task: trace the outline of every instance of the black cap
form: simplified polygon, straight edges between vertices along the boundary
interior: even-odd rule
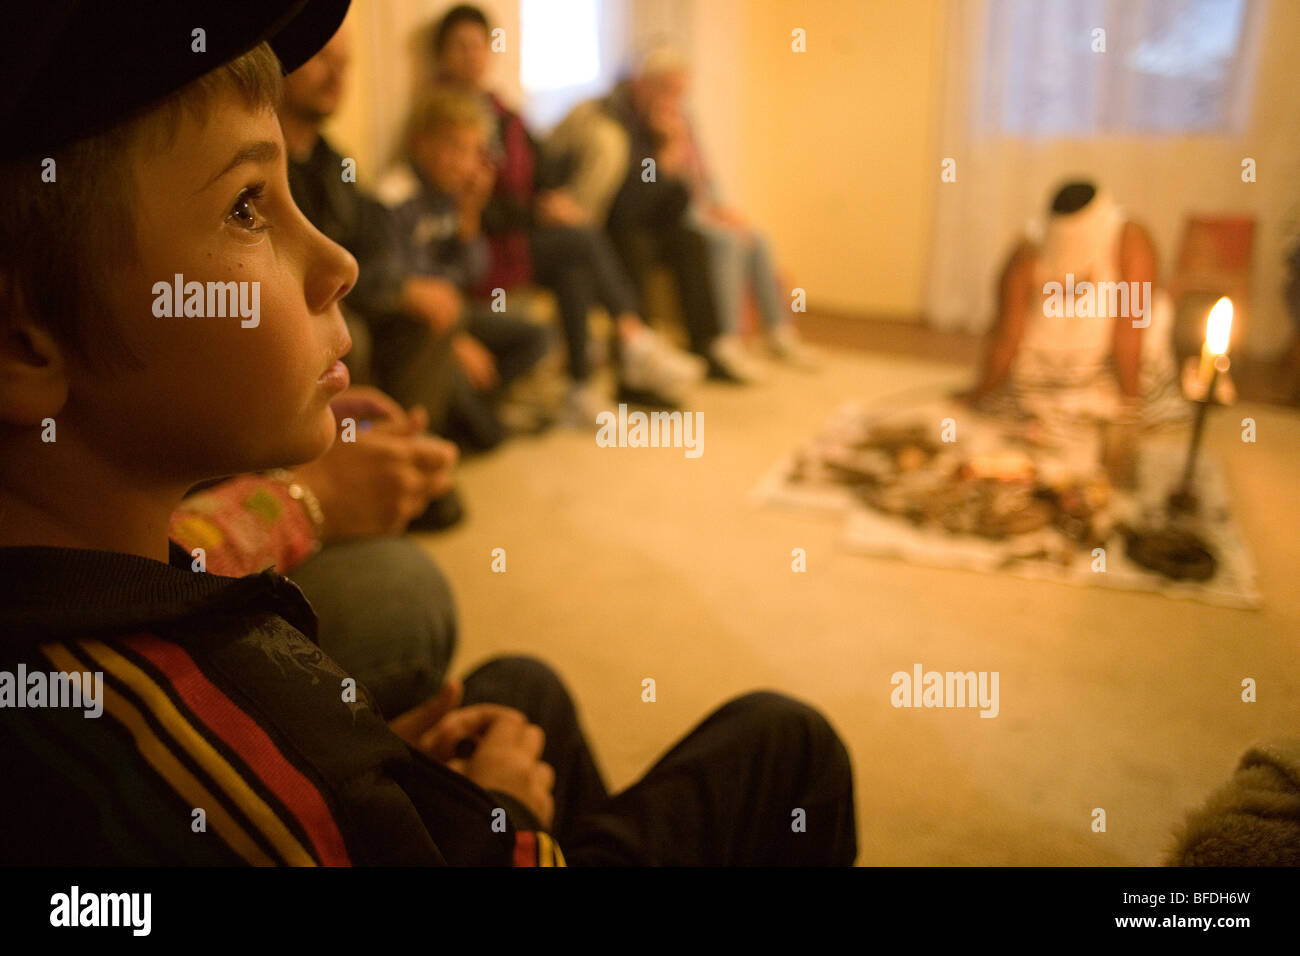
[[[5,5],[5,52],[0,58],[0,161],[42,153],[104,130],[267,40],[288,74],[309,59],[337,32],[351,0],[20,0]],[[193,31],[203,30],[201,53]]]

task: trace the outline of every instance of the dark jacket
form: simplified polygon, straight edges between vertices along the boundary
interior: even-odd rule
[[[378,188],[378,194],[390,215],[398,241],[402,267],[407,273],[442,278],[452,282],[463,292],[469,293],[487,273],[489,262],[489,245],[483,234],[468,242],[461,238],[459,212],[455,198],[424,181],[409,164],[400,164],[385,175]]]
[[[527,809],[505,795],[490,793],[410,748],[390,731],[362,686],[350,691],[350,678],[314,644],[315,617],[297,586],[271,571],[234,579],[191,570],[188,554],[173,544],[171,564],[110,552],[31,547],[0,549],[0,746],[8,779],[0,792],[0,863],[77,865],[368,864],[529,864],[562,860]],[[102,673],[99,717],[46,693],[38,696],[38,685],[54,686],[46,674]],[[18,707],[16,676],[26,671],[24,703],[47,705]]]
[[[608,225],[611,230],[655,230],[672,228],[681,224],[690,206],[691,196],[689,184],[684,177],[656,175],[654,182],[643,181],[643,161],[657,154],[659,147],[658,137],[632,106],[629,86],[622,82],[603,102],[604,111],[623,127],[628,137],[629,162],[626,176],[610,208]]]

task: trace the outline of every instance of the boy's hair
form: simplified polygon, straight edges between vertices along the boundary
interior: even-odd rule
[[[439,85],[420,96],[412,106],[408,125],[406,142],[410,148],[418,137],[435,135],[449,128],[467,125],[477,125],[486,132],[490,126],[489,114],[479,98],[449,86]]]
[[[433,51],[435,58],[442,54],[452,30],[464,23],[472,23],[481,27],[485,32],[489,32],[489,22],[483,11],[476,6],[469,4],[458,4],[447,11],[437,24],[433,36]]]
[[[109,128],[52,151],[54,182],[44,182],[45,157],[31,156],[0,165],[0,326],[11,324],[22,311],[79,359],[105,364],[110,358],[130,359],[120,340],[104,325],[98,305],[117,270],[133,262],[138,252],[133,204],[138,188],[131,158],[143,141],[160,148],[170,145],[185,114],[204,123],[217,95],[232,91],[251,108],[277,106],[282,86],[280,63],[268,44],[264,43]]]

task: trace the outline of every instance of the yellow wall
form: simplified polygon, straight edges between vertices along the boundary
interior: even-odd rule
[[[932,156],[933,114],[938,87],[937,10],[932,2],[881,0],[752,0],[735,4],[747,14],[732,25],[741,38],[742,88],[739,133],[743,144],[734,152],[736,201],[770,232],[789,284],[805,287],[810,305],[837,310],[914,317],[919,313],[928,251],[936,166]],[[791,52],[792,29],[806,30],[807,53]]]

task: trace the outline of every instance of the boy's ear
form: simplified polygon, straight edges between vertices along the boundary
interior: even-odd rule
[[[62,347],[50,333],[33,322],[22,305],[9,295],[5,277],[0,276],[0,302],[7,302],[10,314],[0,321],[0,422],[18,426],[39,426],[45,418],[55,417],[65,405],[68,394],[67,365]]]

